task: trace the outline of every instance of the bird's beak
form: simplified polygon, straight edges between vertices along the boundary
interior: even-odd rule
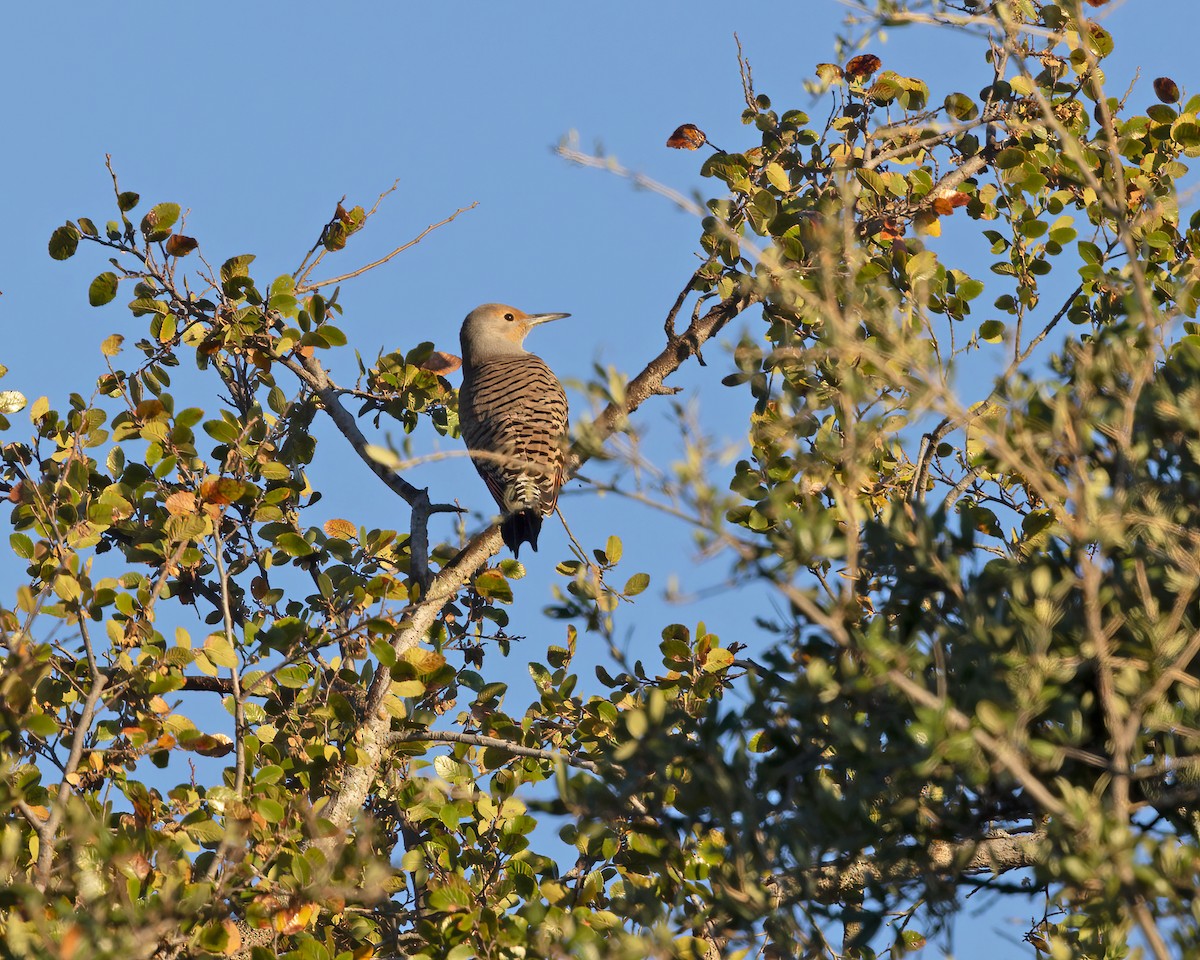
[[[539,314],[527,315],[527,322],[530,327],[540,324],[560,319],[566,318],[572,315],[568,313],[543,313]]]

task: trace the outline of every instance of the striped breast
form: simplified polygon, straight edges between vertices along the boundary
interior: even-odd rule
[[[459,394],[460,427],[473,461],[503,513],[508,513],[532,508],[547,516],[553,511],[563,479],[568,412],[566,396],[560,383],[542,359],[532,354],[486,360],[466,370]]]

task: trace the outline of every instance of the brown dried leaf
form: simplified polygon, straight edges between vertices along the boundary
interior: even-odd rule
[[[165,505],[167,512],[174,516],[188,516],[196,513],[196,504],[195,495],[188,491],[177,491],[166,498]]]
[[[165,408],[162,402],[157,399],[146,399],[136,405],[135,412],[136,417],[140,420],[152,420],[165,413]]]
[[[1178,102],[1180,98],[1180,91],[1178,86],[1173,79],[1166,77],[1158,77],[1153,82],[1153,87],[1156,95],[1161,102],[1168,104],[1173,104]]]
[[[693,124],[682,124],[666,139],[666,146],[676,149],[696,150],[707,141],[706,134]]]
[[[846,64],[845,71],[846,76],[852,80],[861,81],[872,75],[880,69],[881,61],[879,57],[873,54],[862,54],[853,58]]]
[[[420,364],[420,368],[439,375],[451,373],[459,369],[463,362],[458,356],[440,351],[433,351],[427,359]]]
[[[187,747],[203,756],[212,757],[218,757],[225,756],[233,750],[234,745],[232,740],[227,735],[221,734],[204,734],[189,741]]]
[[[967,205],[970,201],[969,195],[956,191],[950,190],[942,193],[932,200],[932,211],[941,216],[946,216],[951,214],[955,208]]]
[[[185,256],[198,248],[198,241],[191,237],[180,234],[173,234],[167,240],[165,246],[166,252],[168,256],[179,257]]]
[[[242,935],[240,930],[236,923],[232,920],[223,920],[223,925],[227,935],[227,944],[222,952],[226,956],[231,956],[238,954],[242,951]]]
[[[841,67],[836,64],[830,63],[817,63],[815,70],[816,75],[826,84],[831,84],[842,81],[844,73]]]

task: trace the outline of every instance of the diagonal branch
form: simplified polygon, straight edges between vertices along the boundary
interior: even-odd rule
[[[276,354],[275,358],[297,376],[320,400],[327,414],[349,442],[362,461],[394,492],[413,508],[410,532],[410,562],[413,579],[423,587],[428,584],[430,577],[428,562],[428,520],[434,513],[461,512],[457,506],[431,503],[427,488],[417,488],[371,455],[368,442],[358,425],[357,419],[341,404],[340,392],[316,358],[294,354],[283,356]]]
[[[703,345],[732,319],[759,299],[753,294],[743,294],[719,301],[702,316],[696,316],[682,336],[669,337],[666,345],[628,385],[622,403],[612,403],[591,423],[586,444],[575,444],[569,460],[569,471],[572,475],[626,419],[649,398],[667,392],[662,383],[691,357],[698,356]],[[384,707],[392,685],[389,671],[378,671],[368,692],[364,721],[355,738],[356,762],[343,770],[320,813],[339,831],[315,842],[316,847],[332,859],[342,844],[341,833],[361,811],[386,760],[391,738],[392,715]],[[390,645],[399,654],[422,643],[443,609],[502,546],[498,527],[494,524],[473,538],[451,562],[430,579],[423,597],[408,607]],[[297,368],[323,399],[334,388],[309,368],[313,361],[288,359],[289,369]],[[354,422],[342,430],[349,437],[362,436]],[[330,407],[349,417],[333,393]]]
[[[888,884],[916,879],[927,873],[984,874],[998,875],[1013,870],[1031,867],[1043,861],[1046,835],[1044,831],[1016,834],[995,830],[981,838],[954,842],[936,841],[913,857],[903,857],[891,863],[881,863],[878,856],[856,858],[848,863],[828,863],[800,872],[798,876],[776,875],[767,882],[779,900],[785,902],[800,897],[811,896],[821,903],[834,903],[845,900],[849,895],[882,883]]]

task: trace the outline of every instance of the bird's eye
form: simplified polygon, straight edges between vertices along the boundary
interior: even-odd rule
[[[504,315],[504,319],[507,321],[514,321],[514,316],[511,312]]]

